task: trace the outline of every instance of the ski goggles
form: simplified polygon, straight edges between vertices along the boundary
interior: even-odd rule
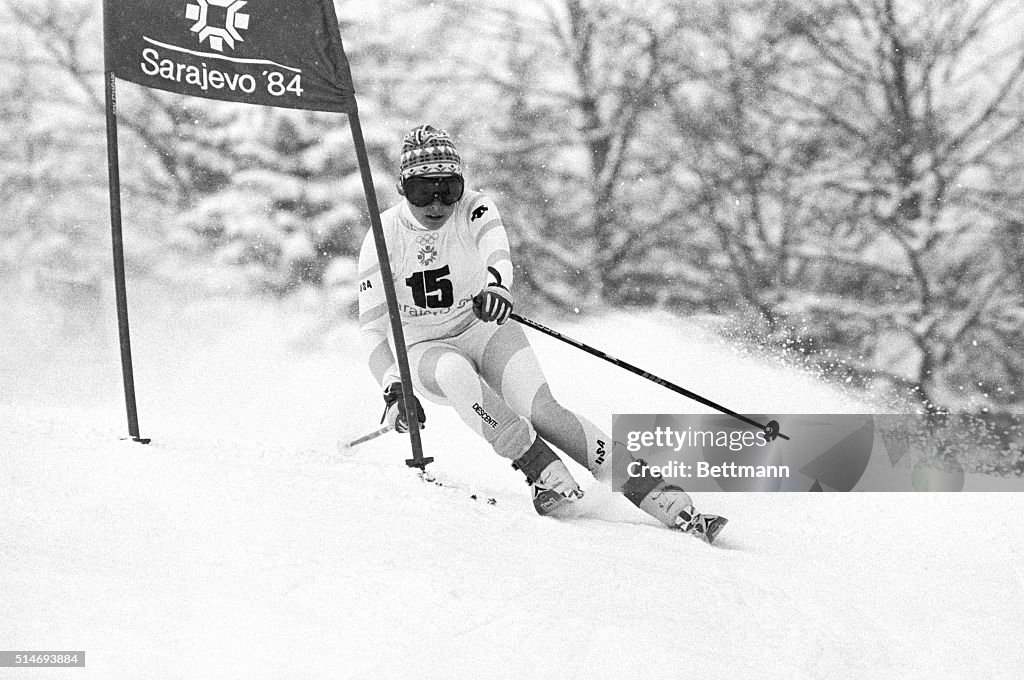
[[[422,176],[415,176],[405,179],[402,184],[405,196],[411,204],[417,207],[425,207],[431,204],[436,197],[443,205],[453,205],[462,198],[465,186],[463,177],[456,175],[447,175],[434,177]]]

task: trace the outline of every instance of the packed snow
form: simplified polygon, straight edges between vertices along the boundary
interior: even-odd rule
[[[406,437],[386,434],[344,458],[335,443],[376,429],[383,403],[357,349],[355,326],[320,313],[314,304],[180,297],[172,303],[145,289],[132,294],[132,318],[140,423],[149,446],[127,441],[112,308],[105,299],[73,318],[41,303],[7,305],[0,319],[0,650],[85,650],[85,669],[0,669],[3,678],[702,678],[1012,678],[1024,667],[1023,496],[1011,493],[699,494],[698,506],[732,519],[716,546],[662,528],[573,466],[588,493],[575,520],[537,517],[520,476],[445,409],[428,403],[424,450],[437,459],[428,469],[449,486],[427,485],[403,461],[410,455]],[[699,323],[664,316],[615,313],[585,320],[541,315],[538,320],[743,413],[861,412],[865,403],[779,363],[735,350]],[[557,398],[609,429],[612,413],[701,412],[682,397],[528,330]]]

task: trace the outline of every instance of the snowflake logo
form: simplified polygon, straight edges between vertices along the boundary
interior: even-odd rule
[[[210,47],[223,53],[225,41],[233,50],[237,41],[242,43],[243,39],[238,31],[248,29],[250,15],[242,14],[238,11],[247,4],[247,0],[194,0],[195,4],[187,4],[185,14],[186,18],[195,22],[191,28],[191,32],[198,33],[199,42],[209,39]],[[208,25],[209,6],[227,9],[223,27]]]
[[[425,245],[418,251],[417,258],[421,265],[427,266],[433,263],[438,256],[438,252],[433,245]]]

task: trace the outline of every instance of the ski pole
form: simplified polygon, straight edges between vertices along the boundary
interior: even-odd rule
[[[767,440],[771,441],[778,437],[789,440],[788,436],[781,434],[779,422],[773,419],[766,424],[762,424],[746,416],[742,415],[688,390],[652,374],[624,361],[611,356],[606,353],[564,335],[532,320],[515,313],[511,313],[510,318],[524,325],[562,341],[574,347],[611,363],[709,407],[763,430]]]
[[[338,446],[339,453],[345,454],[348,453],[357,446],[361,444],[374,439],[391,431],[392,427],[389,425],[384,425],[378,429],[356,438],[350,441],[339,441]]]

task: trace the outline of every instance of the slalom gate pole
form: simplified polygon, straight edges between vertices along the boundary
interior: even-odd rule
[[[405,339],[393,279],[393,275],[382,225],[366,147],[356,106],[353,104],[348,114],[348,118],[361,176],[378,260],[380,267],[390,320],[395,349],[395,355],[403,388],[403,395],[407,413],[416,413],[416,400],[413,389]],[[409,433],[412,458],[405,460],[407,466],[424,470],[426,465],[433,461],[433,458],[424,456],[419,428],[409,427]]]
[[[557,339],[585,352],[602,359],[700,403],[755,427],[763,431],[767,440],[771,441],[778,437],[789,441],[789,437],[779,432],[780,425],[776,420],[772,420],[764,425],[746,416],[742,415],[688,390],[643,370],[622,360],[611,356],[606,353],[564,335],[532,320],[512,312],[509,317],[521,324]]]
[[[108,177],[115,292],[123,386],[128,423],[129,437],[135,442],[147,444],[151,441],[140,436],[134,380],[127,301],[125,265],[124,261],[118,148],[115,73],[107,69],[104,74],[105,90],[105,110],[107,141]]]

